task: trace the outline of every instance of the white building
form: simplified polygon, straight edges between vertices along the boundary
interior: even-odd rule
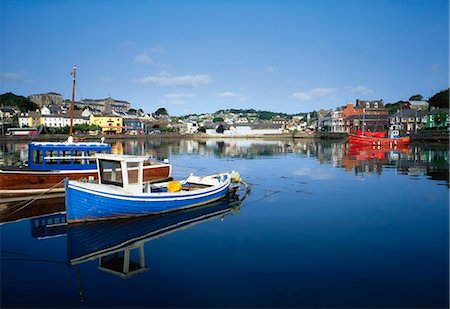
[[[342,111],[333,111],[331,114],[331,132],[344,132],[344,121],[342,117]]]
[[[40,112],[34,112],[24,113],[20,114],[19,119],[19,127],[37,127],[41,125],[48,127],[61,127],[70,126],[70,113],[62,114],[48,114],[48,108],[44,107]],[[81,116],[81,111],[74,111],[74,115],[73,124],[89,124],[89,118]]]
[[[49,127],[61,127],[70,126],[70,113],[66,114],[62,114],[46,115],[42,115],[42,122],[44,126]],[[74,115],[73,124],[73,125],[82,124],[89,124],[89,118],[87,117],[82,117],[81,114],[75,117]]]
[[[215,129],[210,129],[206,130],[207,135],[220,136],[224,136],[222,135],[231,136],[241,136],[258,135],[279,134],[283,133],[283,125],[279,124],[250,124],[246,125],[240,125],[230,126],[230,128],[226,130],[221,134],[217,133]]]

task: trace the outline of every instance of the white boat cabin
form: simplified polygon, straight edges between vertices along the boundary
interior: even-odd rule
[[[168,181],[169,179],[153,182],[154,181],[143,182],[143,164],[147,157],[127,155],[103,154],[96,154],[99,184],[116,186],[122,188],[129,194],[145,194],[167,192],[175,193],[181,190],[186,191],[193,191],[210,187],[217,186],[226,181],[232,178],[228,172],[205,176],[195,176],[191,174],[187,179],[180,181]],[[171,184],[179,188],[168,188]]]
[[[98,171],[99,184],[105,184],[118,186],[123,188],[132,193],[142,193],[143,183],[143,167],[144,163],[147,159],[146,157],[138,156],[107,154],[97,154],[96,156]]]

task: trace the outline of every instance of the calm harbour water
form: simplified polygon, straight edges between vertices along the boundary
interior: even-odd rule
[[[245,181],[252,185],[252,191],[241,204],[222,202],[193,211],[160,218],[145,218],[102,224],[80,225],[49,230],[41,229],[42,219],[57,221],[62,216],[30,217],[29,213],[19,220],[1,224],[1,307],[428,307],[447,307],[449,299],[449,198],[448,144],[437,147],[414,146],[398,151],[363,150],[351,149],[346,143],[297,140],[164,140],[112,142],[114,153],[146,155],[161,159],[168,158],[173,165],[173,178],[182,178],[190,173],[207,174],[218,171],[237,170]],[[27,159],[27,145],[23,143],[0,144],[1,164],[12,164]],[[129,252],[131,262],[122,268]],[[127,277],[123,273],[135,274]]]

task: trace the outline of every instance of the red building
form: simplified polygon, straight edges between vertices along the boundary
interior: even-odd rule
[[[389,127],[389,123],[388,112],[385,110],[383,100],[371,100],[366,101],[357,99],[355,108],[350,102],[344,109],[342,115],[344,122],[344,132],[351,133],[355,133],[359,130],[362,130],[364,119],[364,130],[367,132],[387,131]]]

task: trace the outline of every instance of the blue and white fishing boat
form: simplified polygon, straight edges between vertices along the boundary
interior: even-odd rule
[[[98,182],[88,182],[65,180],[67,223],[126,217],[141,215],[163,213],[188,208],[205,204],[218,200],[226,196],[232,183],[241,181],[239,174],[235,172],[226,172],[202,177],[191,175],[186,179],[181,181],[169,181],[156,183],[144,182],[142,174],[143,164],[146,158],[135,156],[131,156],[107,154],[96,154],[98,170]],[[137,169],[139,173],[129,173],[130,169]]]

